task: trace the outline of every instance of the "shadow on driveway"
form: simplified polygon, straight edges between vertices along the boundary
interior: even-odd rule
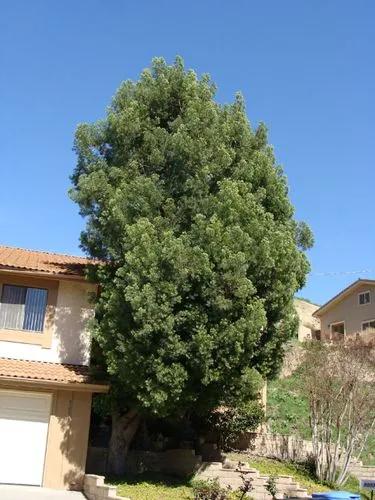
[[[9,485],[0,485],[0,499],[3,500],[86,500],[82,493],[78,492],[55,490],[43,488],[27,486]]]

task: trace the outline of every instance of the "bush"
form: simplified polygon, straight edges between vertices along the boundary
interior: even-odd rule
[[[253,479],[250,477],[246,477],[246,474],[242,474],[241,477],[243,484],[238,490],[233,491],[231,487],[223,488],[222,489],[217,479],[213,479],[206,481],[195,481],[193,484],[193,488],[194,500],[243,500],[247,495],[253,489],[252,484]]]
[[[220,447],[227,450],[236,440],[242,433],[247,432],[255,431],[264,420],[264,410],[262,404],[258,401],[251,401],[239,407],[222,407],[214,411],[209,418],[209,423],[217,434]]]
[[[193,488],[194,500],[228,500],[229,496],[230,490],[221,488],[217,479],[212,480],[202,481],[195,481],[193,484]]]

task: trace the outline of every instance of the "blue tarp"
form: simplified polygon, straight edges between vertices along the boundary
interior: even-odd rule
[[[315,500],[360,500],[360,495],[358,494],[353,493],[345,491],[328,491],[330,492],[313,493],[311,497]]]

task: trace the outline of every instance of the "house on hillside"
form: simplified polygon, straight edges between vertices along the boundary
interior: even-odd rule
[[[301,342],[319,337],[320,331],[320,323],[319,319],[314,316],[315,311],[319,310],[319,306],[303,299],[295,298],[294,301],[294,305],[299,321],[298,336],[298,340]]]
[[[93,307],[89,296],[97,293],[97,286],[87,282],[84,277],[84,270],[89,261],[84,258],[0,246],[0,483],[7,483],[44,486],[59,489],[80,489],[85,469],[92,393],[108,391],[108,385],[94,382],[89,375],[90,345],[88,322],[93,315]]]
[[[321,328],[321,338],[327,340],[338,340],[347,338],[360,336],[364,341],[371,341],[375,340],[375,280],[362,279],[358,279],[315,311],[314,316],[320,320]]]

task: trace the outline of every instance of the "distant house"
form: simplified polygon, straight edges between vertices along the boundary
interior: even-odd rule
[[[320,332],[320,320],[313,315],[319,308],[319,306],[308,301],[302,299],[296,298],[294,302],[295,309],[299,319],[298,338],[300,342],[313,339],[318,337]]]
[[[95,383],[89,374],[90,344],[88,322],[93,316],[93,306],[89,295],[97,293],[97,285],[85,281],[84,270],[89,261],[85,258],[0,246],[0,483],[26,484],[61,489],[80,489],[85,469],[92,393],[108,391],[108,385]]]
[[[315,318],[320,319],[321,331],[321,338],[328,340],[338,340],[357,336],[361,336],[365,341],[374,339],[375,331],[375,280],[359,279],[350,285],[319,308],[313,313]]]

